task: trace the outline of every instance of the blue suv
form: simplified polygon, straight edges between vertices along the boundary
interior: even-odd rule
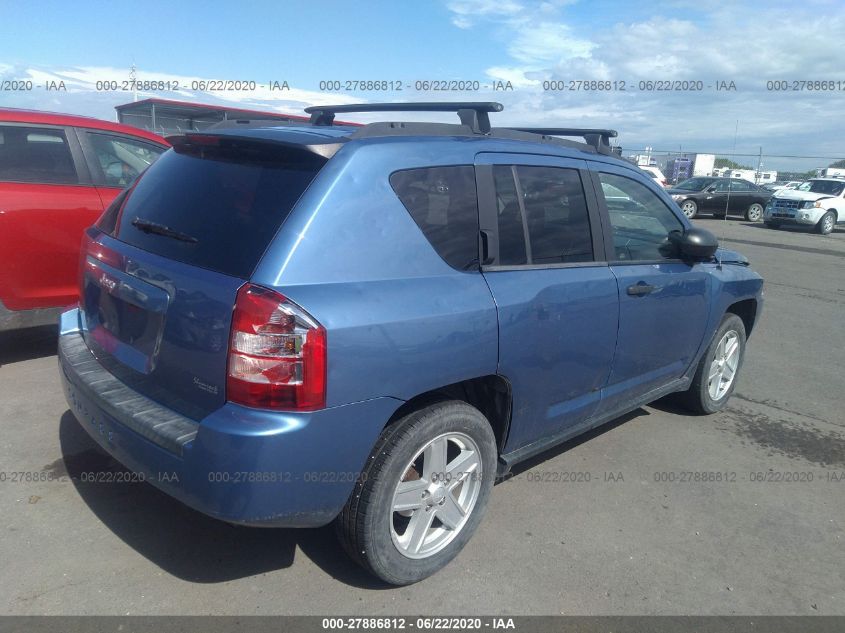
[[[613,130],[491,128],[488,114],[503,109],[499,103],[358,104],[309,108],[312,123],[267,127],[239,123],[171,139],[174,146],[127,189],[85,234],[79,271],[80,305],[61,315],[58,359],[66,397],[81,425],[110,454],[154,485],[201,512],[231,523],[261,526],[321,526],[333,521],[351,558],[390,584],[409,584],[436,572],[460,552],[482,519],[495,479],[507,474],[512,465],[665,395],[677,393],[696,413],[723,409],[734,388],[748,337],[761,312],[763,282],[741,255],[719,248],[712,234],[693,227],[663,190],[638,168],[616,157],[608,146]],[[334,124],[339,111],[456,111],[461,124],[385,122],[359,126]]]

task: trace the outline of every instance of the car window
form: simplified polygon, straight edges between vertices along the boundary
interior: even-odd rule
[[[571,263],[593,261],[593,253],[589,218],[584,191],[578,171],[573,169],[531,166],[517,166],[516,172],[522,193],[531,254],[530,264]]]
[[[803,183],[799,188],[802,191],[831,195],[840,195],[845,187],[845,183],[822,180],[812,180]]]
[[[450,266],[459,270],[468,270],[478,266],[478,236],[479,232],[477,199],[474,168],[470,166],[449,166],[404,170],[393,173],[390,177],[391,186],[416,223],[437,252]]]
[[[23,126],[6,126],[0,128],[2,139],[0,143],[0,180],[5,181],[53,184],[73,184],[79,181],[64,131],[50,128],[38,128]]]
[[[711,184],[713,183],[712,179],[700,178],[691,178],[680,182],[673,188],[690,191],[701,191],[707,188]]]
[[[103,182],[106,186],[123,187],[128,185],[164,152],[165,148],[115,135],[87,132],[102,174]]]
[[[282,149],[260,144],[242,147],[222,144],[196,147],[189,144],[164,153],[139,179],[122,206],[110,205],[101,222],[101,226],[115,225],[114,235],[117,239],[157,255],[237,277],[248,278],[266,249],[302,194],[324,164],[324,159],[295,148]],[[147,230],[138,222],[162,225],[182,234],[185,239],[168,239]]]
[[[532,166],[508,166],[498,165],[493,168],[494,184],[496,192],[499,241],[499,264],[508,266],[529,264],[534,265],[587,262],[594,260],[589,218],[584,191],[578,171],[574,169]]]
[[[493,167],[493,174],[497,205],[497,218],[499,245],[498,264],[503,265],[520,265],[528,263],[527,246],[525,235],[526,228],[519,201],[514,172],[515,167],[498,165]]]
[[[733,180],[731,184],[731,190],[737,192],[749,192],[755,190],[756,186],[752,183],[742,180]]]
[[[615,259],[621,261],[650,261],[675,258],[675,251],[668,241],[668,234],[672,231],[685,229],[682,222],[668,206],[652,191],[635,180],[614,174],[600,172],[599,176],[612,227],[615,253]],[[625,197],[616,196],[608,197],[608,186],[623,193]]]
[[[729,191],[731,187],[731,183],[729,180],[717,181],[713,186],[715,187],[715,191],[719,193],[725,193]]]

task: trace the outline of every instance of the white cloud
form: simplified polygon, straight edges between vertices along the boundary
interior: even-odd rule
[[[777,5],[753,8],[731,3],[703,11],[699,3],[678,2],[657,8],[642,4],[642,19],[623,24],[610,15],[587,26],[570,20],[576,9],[567,2],[545,2],[534,6],[511,4],[500,12],[482,11],[464,27],[482,26],[496,34],[512,63],[486,68],[488,78],[512,82],[518,93],[507,95],[493,94],[508,106],[501,116],[511,124],[584,125],[619,127],[623,146],[645,145],[702,149],[732,149],[735,121],[740,120],[739,151],[756,151],[758,146],[784,154],[841,153],[841,146],[828,139],[839,138],[845,116],[845,92],[773,92],[766,89],[766,80],[841,79],[841,70],[845,65],[845,49],[841,45],[841,34],[845,32],[845,14],[834,4],[819,1],[806,5]],[[556,79],[626,81],[627,92],[542,92],[542,81]],[[703,80],[706,89],[701,92],[644,92],[637,90],[639,80],[675,80]],[[719,80],[736,82],[736,92],[718,92],[711,88]],[[457,18],[468,15],[467,2],[447,4]],[[455,10],[455,4],[463,5],[461,14]]]
[[[480,19],[495,17],[505,17],[517,15],[525,11],[525,7],[522,3],[515,0],[452,0],[446,4],[448,8],[453,14],[452,23],[459,28],[466,29],[471,28]]]

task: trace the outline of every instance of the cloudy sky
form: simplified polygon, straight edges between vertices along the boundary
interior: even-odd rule
[[[682,0],[642,3],[591,0],[458,0],[343,3],[330,0],[234,3],[215,9],[210,2],[145,0],[139,3],[84,3],[44,2],[24,4],[0,0],[5,29],[0,44],[0,89],[4,80],[33,80],[32,91],[0,90],[0,105],[64,111],[114,119],[114,105],[133,100],[132,92],[98,92],[96,81],[128,79],[131,64],[137,65],[137,79],[178,80],[181,90],[138,94],[138,98],[156,96],[297,112],[306,105],[336,102],[420,100],[498,100],[507,107],[493,124],[610,127],[620,130],[619,143],[627,150],[650,146],[656,149],[756,154],[761,146],[767,169],[809,169],[845,157],[845,5],[839,0],[701,3]],[[321,89],[320,81],[382,80],[400,84],[403,89],[378,92]],[[192,80],[221,79],[256,82],[256,90],[212,92],[190,90]],[[479,90],[467,92],[416,91],[419,80],[459,80],[479,83]],[[657,91],[641,89],[640,81],[701,81],[701,91]],[[571,90],[571,81],[600,80],[612,90]],[[791,90],[807,81],[827,81],[835,90]],[[45,91],[48,81],[65,81],[66,92]],[[287,81],[291,90],[269,91],[270,81]],[[496,81],[509,82],[513,90],[491,91]],[[756,164],[756,158],[736,157],[736,161]]]

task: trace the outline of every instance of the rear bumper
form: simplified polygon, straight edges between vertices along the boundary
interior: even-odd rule
[[[61,316],[58,360],[67,403],[83,427],[98,444],[120,462],[152,484],[196,510],[222,520],[238,524],[287,527],[318,527],[331,521],[341,511],[382,428],[402,401],[390,398],[379,398],[307,413],[285,413],[260,411],[228,403],[199,422],[185,418],[129,389],[106,372],[85,345],[79,329],[77,309],[67,311]]]

